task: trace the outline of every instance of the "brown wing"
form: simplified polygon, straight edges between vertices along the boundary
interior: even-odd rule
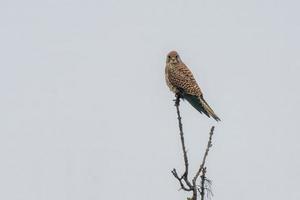
[[[180,88],[184,90],[187,94],[189,94],[197,96],[201,96],[202,94],[201,90],[196,81],[192,73],[184,63],[179,63],[177,66],[169,70],[168,77],[169,80],[172,85],[178,88]]]

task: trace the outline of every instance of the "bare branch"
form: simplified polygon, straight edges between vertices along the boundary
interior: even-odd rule
[[[204,167],[202,171],[201,180],[201,191],[200,192],[201,200],[204,200],[205,192],[205,184],[206,176],[205,178],[206,172],[206,167]]]
[[[181,143],[183,154],[185,166],[185,171],[182,176],[181,178],[183,178],[187,185],[191,190],[192,186],[192,185],[188,179],[188,174],[189,168],[188,158],[186,149],[185,144],[183,129],[179,107],[180,103],[180,95],[178,94],[176,95],[175,104],[177,113],[177,117],[179,126],[180,134]]]
[[[183,182],[183,177],[179,177],[177,173],[176,169],[173,169],[171,172],[175,178],[179,181],[181,188],[182,189],[186,191],[192,191],[192,188],[188,187],[190,186],[186,187]]]
[[[199,169],[196,174],[194,178],[193,179],[193,185],[197,184],[196,183],[196,181],[200,174],[203,169],[204,165],[205,165],[206,159],[208,155],[209,150],[212,146],[212,138],[214,131],[214,126],[212,126],[209,134],[209,138],[206,149],[205,153],[203,157],[202,162],[199,168]]]
[[[186,149],[182,123],[181,118],[179,107],[180,103],[180,98],[181,98],[179,94],[176,94],[175,105],[176,107],[178,123],[180,136],[181,144],[183,155],[184,160],[185,170],[182,176],[179,176],[175,168],[171,172],[173,175],[178,181],[182,190],[190,192],[191,190],[193,194],[191,198],[187,198],[190,200],[197,200],[197,196],[198,192],[199,191],[201,198],[201,200],[204,200],[205,192],[206,189],[209,193],[211,189],[207,189],[205,182],[206,183],[207,182],[210,188],[210,182],[206,177],[206,169],[205,164],[208,153],[212,145],[212,137],[214,130],[214,125],[211,129],[209,134],[209,138],[205,153],[203,157],[202,162],[195,176],[192,180],[192,185],[188,177],[189,169],[189,165],[187,153]],[[201,180],[201,184],[200,187],[196,185],[196,181],[200,175]]]

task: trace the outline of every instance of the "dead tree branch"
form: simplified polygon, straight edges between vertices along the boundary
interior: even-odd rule
[[[201,180],[200,192],[201,200],[204,200],[205,191],[205,187],[206,175],[206,167],[204,167],[202,171]]]
[[[209,151],[212,146],[212,138],[214,131],[214,126],[213,126],[210,131],[209,135],[209,139],[207,145],[204,156],[203,157],[202,162],[199,168],[199,169],[196,174],[195,176],[192,181],[194,186],[196,183],[196,181],[204,167],[206,160]]]
[[[179,107],[180,103],[180,96],[178,95],[176,95],[175,104],[177,113],[177,117],[179,126],[180,134],[181,143],[183,154],[185,167],[185,171],[181,177],[180,176],[180,180],[184,180],[185,183],[188,187],[191,192],[192,188],[192,185],[188,179],[188,175],[189,167],[188,158],[186,149],[185,144],[183,129]],[[183,187],[182,189],[184,189]],[[176,170],[175,171],[176,173]]]
[[[204,200],[205,192],[206,188],[205,185],[206,180],[207,182],[206,175],[206,169],[205,165],[208,154],[209,151],[212,146],[212,138],[214,131],[214,125],[211,129],[209,134],[209,138],[206,149],[199,168],[197,172],[192,180],[192,184],[188,177],[189,169],[189,165],[187,153],[186,149],[182,123],[181,118],[179,107],[180,105],[180,95],[176,95],[175,103],[177,114],[177,115],[180,137],[183,154],[185,169],[184,173],[180,177],[178,174],[175,168],[171,171],[173,175],[178,181],[181,187],[184,191],[192,192],[193,193],[192,198],[187,198],[193,200],[197,200],[198,190],[202,199],[200,200]],[[197,180],[200,175],[201,180],[200,185],[200,189],[196,184]]]

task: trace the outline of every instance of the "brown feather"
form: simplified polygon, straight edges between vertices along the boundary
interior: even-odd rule
[[[166,82],[171,91],[175,93],[182,92],[184,92],[184,94],[191,95],[197,97],[201,106],[201,110],[203,107],[203,112],[209,116],[212,116],[215,120],[219,121],[220,120],[205,100],[204,100],[202,92],[194,77],[192,73],[189,69],[181,60],[177,52],[175,51],[171,51],[167,56],[167,61],[165,70],[165,74]]]

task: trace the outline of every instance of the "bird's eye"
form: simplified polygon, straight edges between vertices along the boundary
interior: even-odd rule
[[[171,56],[168,56],[168,59],[171,59]]]

